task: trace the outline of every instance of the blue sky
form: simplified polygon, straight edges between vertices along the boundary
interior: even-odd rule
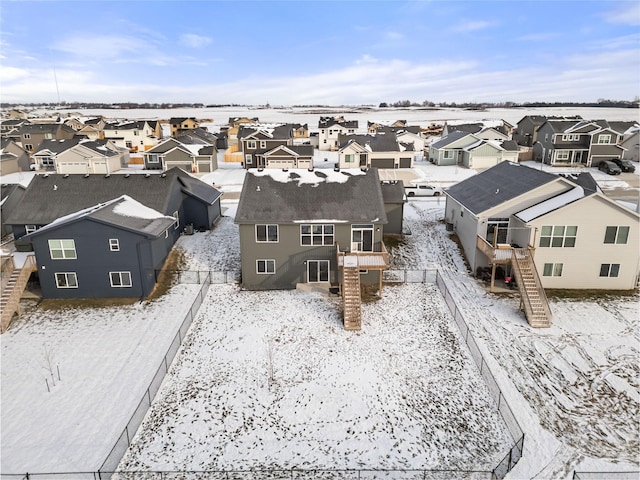
[[[22,1],[0,0],[0,101],[9,102],[74,101],[119,102],[181,102],[289,105],[315,104],[336,105],[375,104],[402,100],[443,102],[524,101],[595,101],[600,98],[630,100],[640,94],[640,1],[397,1],[241,1]]]

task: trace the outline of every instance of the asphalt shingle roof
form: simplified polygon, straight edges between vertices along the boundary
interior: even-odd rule
[[[447,189],[446,194],[461,204],[474,214],[480,213],[514,198],[528,191],[556,180],[558,176],[553,174],[521,165],[516,163],[504,161],[499,163],[495,166],[452,186]]]
[[[269,223],[288,224],[306,221],[348,222],[353,223],[387,223],[379,177],[376,169],[370,169],[365,172],[355,169],[350,169],[338,171],[317,169],[313,171],[294,169],[287,171],[266,169],[262,172],[249,170],[246,175],[235,219],[235,223],[244,224]]]

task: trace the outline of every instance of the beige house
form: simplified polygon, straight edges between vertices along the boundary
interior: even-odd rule
[[[446,190],[447,199],[445,217],[448,227],[458,235],[466,257],[473,271],[494,265],[502,265],[508,276],[514,268],[513,257],[519,250],[526,250],[530,255],[541,286],[545,289],[633,290],[636,286],[640,269],[640,254],[639,245],[640,215],[605,196],[590,175],[560,176],[510,162],[503,162]]]
[[[129,155],[128,150],[119,148],[107,139],[106,141],[84,141],[58,154],[55,159],[55,169],[58,174],[109,174],[119,170],[128,163],[128,159]]]

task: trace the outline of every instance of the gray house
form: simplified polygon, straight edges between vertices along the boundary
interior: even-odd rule
[[[387,253],[382,240],[387,219],[381,186],[376,169],[322,170],[299,169],[286,171],[273,169],[251,170],[246,175],[235,219],[239,227],[243,287],[250,290],[293,289],[300,283],[339,284],[341,280],[338,271],[345,266],[341,261],[348,252],[358,259],[357,266],[362,284],[378,284],[387,262]]]
[[[213,143],[198,136],[193,136],[189,134],[183,134],[175,138],[168,138],[146,151],[144,155],[145,169],[150,170],[168,170],[176,167],[181,169],[186,172],[195,173],[208,173],[217,169],[217,154],[216,139],[211,140]]]
[[[385,226],[384,233],[387,234],[402,235],[404,232],[403,217],[404,205],[407,201],[405,193],[403,180],[397,181],[381,181],[381,187],[386,214],[388,222]]]
[[[294,126],[290,124],[272,126],[268,125],[250,126],[239,126],[237,135],[238,143],[243,155],[243,166],[247,169],[257,167],[263,169],[266,165],[265,153],[272,152],[279,146],[292,146],[294,137]]]
[[[124,195],[111,201],[67,215],[22,238],[32,243],[35,252],[39,281],[44,298],[94,298],[117,297],[145,297],[154,289],[156,277],[155,271],[161,268],[174,242],[174,236],[168,232],[175,229],[176,219],[149,208]]]
[[[26,123],[19,128],[19,140],[26,151],[31,152],[35,151],[43,140],[53,139],[64,140],[72,139],[76,134],[74,129],[64,124],[48,124]]]
[[[162,173],[154,174],[116,174],[110,175],[88,174],[65,174],[36,175],[31,182],[20,205],[5,219],[5,223],[11,226],[15,239],[35,231],[67,215],[108,202],[123,195],[128,195],[149,208],[177,219],[175,228],[168,233],[176,239],[187,224],[209,228],[221,214],[219,201],[222,194],[211,186],[177,168]]]
[[[539,128],[537,141],[534,145],[534,159],[550,165],[563,165],[595,167],[602,161],[622,157],[624,150],[619,144],[621,135],[609,126],[605,120],[590,121],[584,120],[579,121],[571,120],[548,120]]]

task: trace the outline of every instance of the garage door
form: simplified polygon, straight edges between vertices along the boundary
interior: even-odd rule
[[[201,173],[207,173],[211,172],[211,163],[209,162],[199,162],[198,165],[198,172]]]
[[[99,174],[104,174],[108,173],[107,166],[106,162],[94,162],[94,173]]]
[[[394,168],[394,159],[390,158],[391,159],[372,159],[371,162],[371,167],[380,168]]]
[[[410,158],[400,158],[400,164],[399,162],[400,168],[411,168],[412,159]]]
[[[86,163],[80,162],[58,162],[58,173],[63,174],[84,174],[88,173],[88,168]]]

